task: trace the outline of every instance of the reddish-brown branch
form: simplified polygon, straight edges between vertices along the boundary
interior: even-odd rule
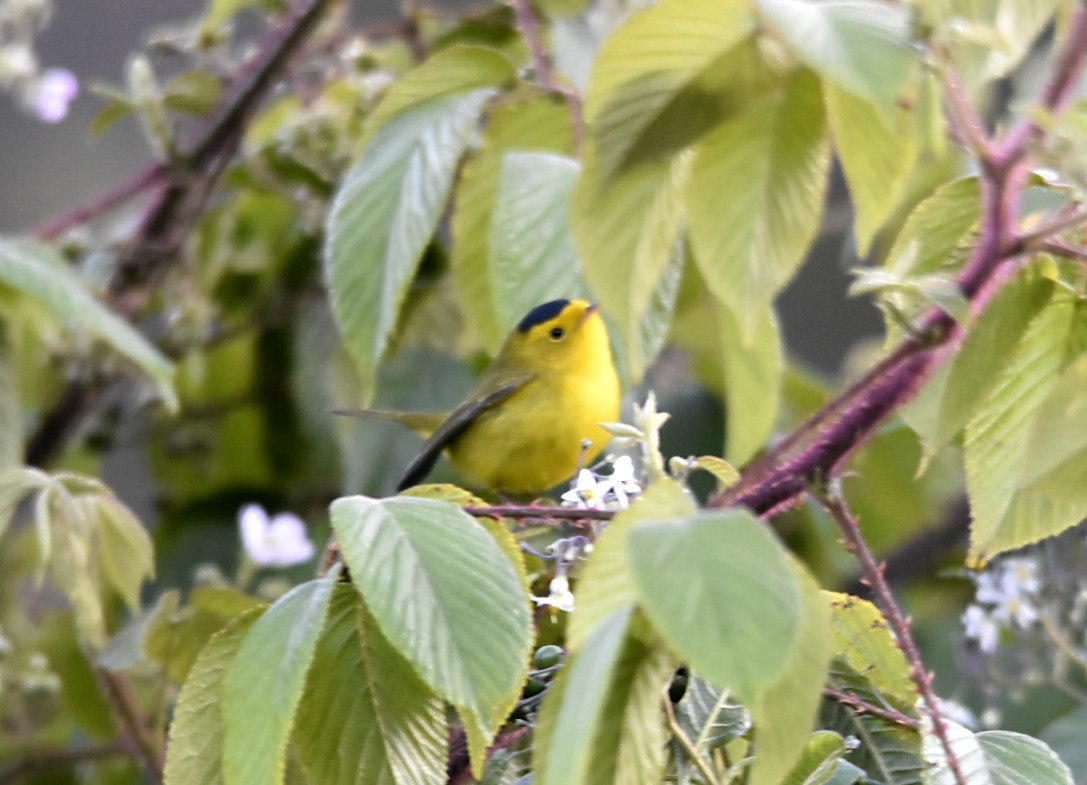
[[[851,709],[858,714],[867,714],[878,718],[892,724],[918,729],[921,723],[916,719],[894,710],[872,704],[853,694],[832,688],[826,687],[823,691],[824,696]]]
[[[572,89],[557,79],[541,36],[540,27],[530,0],[511,0],[517,26],[530,51],[538,81],[549,90],[556,92],[563,96],[568,105],[574,130],[576,147],[580,148],[583,134],[583,111],[581,97]]]
[[[163,765],[161,745],[154,739],[149,724],[142,715],[137,706],[128,684],[119,675],[100,668],[98,674],[102,692],[117,716],[136,750],[141,761],[149,776],[157,783],[163,782]]]
[[[11,785],[20,781],[29,782],[38,777],[70,769],[89,762],[120,756],[132,756],[132,750],[122,741],[84,749],[45,750],[27,754],[0,772],[0,785]]]
[[[710,500],[711,506],[743,505],[767,517],[796,502],[809,484],[834,475],[853,451],[863,443],[885,418],[912,397],[947,353],[941,349],[959,334],[951,315],[934,308],[919,321],[912,334],[855,384],[806,421],[796,431],[744,470],[740,482]],[[1044,131],[1029,119],[999,143],[988,143],[981,155],[985,164],[981,179],[981,222],[976,247],[957,280],[960,291],[977,313],[1003,279],[999,273],[1004,263],[1025,252],[1020,237],[1016,235],[1015,211],[1025,183],[1027,147],[1041,140]],[[1079,4],[1065,44],[1059,55],[1051,80],[1043,91],[1039,111],[1055,115],[1067,105],[1087,58],[1087,5]]]
[[[820,501],[842,531],[845,546],[859,561],[864,579],[871,589],[877,604],[895,636],[896,642],[910,664],[910,677],[916,686],[924,702],[931,720],[934,732],[944,749],[949,767],[958,785],[967,785],[960,764],[952,746],[945,722],[939,709],[936,697],[932,689],[932,674],[925,671],[919,652],[913,639],[908,621],[903,617],[884,575],[884,565],[877,563],[861,532],[857,521],[848,508],[837,484],[832,483],[827,493],[820,495]]]
[[[142,193],[161,184],[167,175],[166,167],[158,162],[147,167],[130,179],[113,190],[99,197],[93,202],[47,221],[34,230],[34,234],[41,240],[52,240],[71,228],[86,224],[109,212]]]

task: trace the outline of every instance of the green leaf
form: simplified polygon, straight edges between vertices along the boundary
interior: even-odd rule
[[[206,114],[216,107],[220,99],[222,88],[220,80],[207,72],[191,71],[180,74],[167,84],[163,92],[163,104],[167,109],[182,113],[196,115]]]
[[[694,669],[717,684],[729,688],[746,701],[779,678],[791,655],[800,624],[801,600],[797,581],[785,551],[767,527],[744,510],[715,511],[680,519],[641,522],[628,533],[627,542],[640,604],[670,647]]]
[[[1051,279],[1040,274],[1037,265],[1028,265],[1020,271],[998,291],[966,335],[952,362],[932,430],[921,434],[927,456],[931,456],[948,443],[964,426],[1011,360],[1015,346],[1022,338],[1029,324],[1049,301],[1056,286]]]
[[[835,150],[841,163],[855,212],[855,236],[858,255],[863,257],[868,253],[873,237],[899,204],[918,158],[919,148],[916,123],[910,112],[899,106],[885,107],[828,84],[825,88],[827,114],[835,145]]]
[[[856,0],[825,0],[819,3],[808,0],[758,0],[760,17],[790,49],[793,54],[826,81],[866,99],[889,105],[897,99],[915,68],[917,57],[910,45],[908,12],[906,8]]]
[[[246,634],[225,676],[223,703],[223,772],[225,785],[271,785],[284,782],[287,743],[320,633],[324,625],[333,588],[338,578],[338,570],[333,570],[327,577],[295,587],[267,610]]]
[[[964,446],[964,461],[972,515],[970,560],[977,565],[1005,550],[1019,547],[1061,530],[1072,523],[1066,519],[1068,514],[1039,514],[1037,508],[1027,515],[1011,507],[1028,466],[1027,461],[1032,428],[1039,417],[1062,417],[1062,413],[1046,413],[1044,405],[1056,382],[1065,359],[1066,347],[1078,309],[1067,297],[1054,298],[1031,322],[1012,357],[1002,370],[1001,375],[967,425]]]
[[[531,616],[522,581],[501,547],[474,519],[455,505],[427,499],[405,498],[378,500],[357,496],[338,499],[331,506],[331,520],[353,580],[365,600],[367,608],[390,643],[413,664],[430,688],[456,706],[473,731],[490,739],[515,703],[525,675],[532,638]]]
[[[826,730],[814,733],[809,739],[800,757],[789,774],[782,781],[781,785],[822,785],[830,780],[836,771],[839,762],[846,751],[845,741],[839,734]]]
[[[964,247],[979,219],[980,207],[980,184],[976,175],[956,179],[939,187],[934,193],[916,206],[898,233],[887,257],[886,266],[903,277],[907,275],[918,276],[952,268],[949,262],[965,255]]]
[[[1039,735],[1040,740],[1054,750],[1058,757],[1068,765],[1073,774],[1075,782],[1080,785],[1087,781],[1087,747],[1083,743],[1083,739],[1087,737],[1087,705],[1080,704],[1044,728]]]
[[[585,102],[585,118],[598,156],[598,177],[610,182],[621,170],[673,156],[721,119],[732,103],[722,95],[755,78],[756,69],[739,69],[729,55],[754,32],[755,17],[751,5],[743,0],[724,0],[710,4],[694,0],[664,0],[631,16],[617,31],[606,39],[596,59]]]
[[[154,553],[150,536],[142,524],[125,505],[112,496],[98,495],[93,498],[93,503],[97,510],[97,550],[98,560],[107,581],[121,596],[133,613],[140,608],[140,590],[144,580],[154,578]]]
[[[649,361],[643,334],[647,315],[653,311],[655,299],[675,257],[682,221],[682,195],[690,170],[691,156],[681,155],[671,160],[644,166],[613,179],[600,180],[597,173],[595,147],[590,144],[584,154],[582,175],[574,189],[572,226],[586,281],[605,312],[617,323],[631,382],[640,379]]]
[[[723,123],[699,143],[685,196],[692,245],[698,266],[711,292],[734,313],[745,332],[753,331],[756,317],[761,315],[798,268],[818,228],[830,158],[821,91],[818,79],[808,70],[795,72],[782,88]]]
[[[377,130],[337,193],[328,219],[325,264],[334,312],[349,351],[360,368],[365,391],[373,390],[375,372],[396,326],[400,308],[424,250],[443,213],[457,165],[491,91],[479,90],[466,94],[435,99],[408,109]]]
[[[666,734],[660,714],[664,691],[676,664],[629,606],[619,610],[595,627],[582,648],[568,661],[546,697],[537,728],[534,757],[535,765],[534,780],[544,785],[559,783],[566,785],[623,783],[630,785],[659,781],[663,772]]]
[[[987,731],[975,734],[959,725],[945,720],[951,740],[951,744],[967,785],[1021,785],[1026,782],[1035,785],[1073,785],[1071,772],[1049,747],[1039,740],[1024,734],[1007,731]],[[924,735],[924,757],[931,767],[926,770],[924,781],[927,785],[955,785],[956,780],[948,764],[945,750],[936,735],[929,730]]]
[[[617,513],[594,544],[593,550],[582,570],[576,586],[576,612],[569,617],[566,645],[573,651],[580,649],[596,626],[612,616],[616,611],[635,605],[637,593],[632,577],[626,537],[639,521],[671,518],[692,515],[697,511],[694,501],[681,484],[665,476],[651,484],[629,508]]]
[[[319,639],[291,740],[311,782],[327,785],[359,785],[388,782],[424,785],[438,781],[445,777],[447,734],[444,704],[419,679],[408,662],[384,639],[376,625],[369,619],[355,589],[342,583],[334,591],[325,630]]]
[[[246,635],[262,611],[257,608],[237,618],[211,639],[201,652],[180,692],[169,731],[164,774],[165,785],[222,785],[224,719],[221,712],[221,704],[227,672]]]
[[[390,123],[394,118],[425,104],[461,96],[486,88],[495,88],[515,78],[515,68],[500,54],[492,49],[479,46],[457,45],[433,54],[418,66],[402,76],[390,88],[367,121],[368,133],[373,134]]]
[[[501,102],[490,113],[479,150],[470,156],[463,168],[456,190],[451,223],[453,242],[451,260],[457,292],[466,320],[480,337],[489,353],[495,355],[507,335],[498,324],[491,287],[490,244],[492,217],[503,164],[507,153],[536,151],[568,154],[573,151],[573,129],[565,103],[550,97]]]
[[[812,729],[821,697],[831,653],[829,608],[816,583],[798,561],[790,557],[789,564],[798,586],[800,608],[795,640],[789,650],[788,659],[775,681],[759,694],[749,705],[757,740],[756,757],[749,781],[751,785],[775,785],[795,764]]]
[[[842,593],[824,592],[830,601],[835,656],[841,657],[856,671],[865,675],[882,694],[894,700],[900,710],[909,711],[916,702],[916,689],[909,676],[909,665],[890,632],[881,613],[871,602]]]
[[[490,288],[499,332],[505,336],[536,305],[553,299],[585,297],[587,292],[581,276],[570,228],[570,198],[579,170],[578,163],[572,159],[548,153],[511,153],[506,156],[499,180],[492,220],[490,243]]]
[[[707,753],[747,733],[751,726],[750,716],[743,706],[729,702],[729,692],[718,689],[697,675],[691,675],[686,692],[674,709],[677,722],[699,753]]]
[[[888,722],[880,718],[858,713],[839,703],[829,701],[824,704],[822,726],[857,739],[861,744],[850,754],[850,761],[865,770],[869,779],[889,785],[920,785],[925,764],[921,757],[921,735],[917,730]],[[830,685],[878,705],[882,705],[882,696],[873,689],[869,681],[836,658],[831,667]]]
[[[58,318],[77,330],[90,332],[135,364],[155,382],[160,396],[170,411],[176,411],[178,405],[173,383],[173,365],[134,328],[97,300],[79,277],[51,247],[35,241],[0,238],[0,283],[5,284],[40,301]]]
[[[22,411],[20,406],[16,363],[9,327],[5,320],[0,320],[0,476],[6,471],[22,465],[24,453]],[[0,490],[0,537],[6,527],[10,513],[3,499],[3,492]]]
[[[732,464],[741,465],[764,447],[777,422],[784,365],[782,340],[775,312],[769,305],[750,316],[746,327],[726,308],[720,308],[719,314],[724,352],[724,382],[726,409],[726,455]]]

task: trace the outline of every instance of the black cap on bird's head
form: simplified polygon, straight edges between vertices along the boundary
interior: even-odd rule
[[[530,311],[520,322],[517,326],[517,330],[522,333],[526,333],[533,327],[548,321],[559,315],[571,302],[567,299],[556,299],[537,306]]]

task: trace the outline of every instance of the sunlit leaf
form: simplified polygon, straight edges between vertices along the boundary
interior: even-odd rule
[[[140,591],[144,580],[154,578],[154,556],[152,542],[146,529],[127,507],[111,496],[100,495],[95,498],[93,503],[97,509],[97,556],[108,582],[121,596],[132,611],[138,610],[140,606]]]
[[[776,424],[784,364],[782,338],[774,310],[770,306],[750,317],[749,324],[745,326],[723,306],[719,311],[724,359],[724,384],[726,407],[726,455],[733,464],[741,465],[764,447]]]
[[[821,89],[817,78],[808,70],[797,71],[781,89],[724,122],[699,143],[685,197],[695,259],[709,289],[735,315],[746,334],[754,329],[754,324],[798,268],[818,227],[830,160]]]
[[[1073,785],[1071,773],[1066,765],[1043,742],[1024,734],[1001,730],[987,731],[975,734],[955,723],[945,720],[952,746],[966,785],[1021,785],[1026,782],[1035,785]],[[924,785],[956,785],[956,779],[948,763],[945,748],[930,728],[924,735],[923,755],[931,767],[925,770]]]
[[[854,670],[865,675],[884,695],[895,700],[904,711],[910,709],[916,701],[916,689],[909,676],[909,665],[891,633],[883,616],[871,602],[842,593],[824,592],[830,602],[835,655],[844,658]]]
[[[282,597],[259,618],[245,635],[225,676],[222,704],[223,728],[223,779],[226,785],[268,785],[284,782],[287,742],[326,615],[338,573],[335,569],[328,577],[298,586]]]

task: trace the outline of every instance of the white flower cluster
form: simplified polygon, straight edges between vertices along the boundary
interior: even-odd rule
[[[642,488],[635,477],[633,463],[629,456],[622,456],[614,460],[611,473],[607,475],[600,474],[588,469],[581,469],[570,489],[561,496],[562,506],[583,509],[606,510],[625,509],[641,492]]]
[[[974,578],[976,585],[975,601],[967,609],[962,617],[966,638],[975,641],[982,652],[990,654],[996,650],[1002,629],[1017,627],[1022,630],[1028,629],[1038,622],[1040,616],[1037,604],[1038,594],[1041,584],[1036,560],[1028,557],[1002,559]]]

